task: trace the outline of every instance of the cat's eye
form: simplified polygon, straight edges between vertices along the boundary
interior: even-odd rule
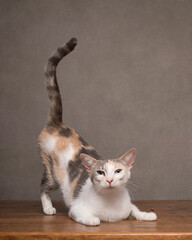
[[[118,169],[114,172],[116,173],[120,173],[122,170],[123,169]]]
[[[100,170],[99,170],[96,172],[100,175],[105,175],[105,172]]]

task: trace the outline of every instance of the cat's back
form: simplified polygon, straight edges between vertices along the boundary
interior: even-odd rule
[[[59,160],[63,161],[63,158],[70,158],[70,160],[75,161],[80,154],[81,153],[85,153],[95,158],[96,159],[101,159],[101,158],[97,153],[94,148],[90,145],[73,129],[68,127],[63,124],[61,124],[57,125],[52,123],[52,124],[47,125],[42,131],[39,136],[38,140],[39,146],[41,150],[48,154],[55,154]]]
[[[65,167],[66,166],[68,165],[68,161],[70,160],[75,161],[83,146],[83,144],[80,140],[80,136],[73,129],[69,128],[62,124],[58,125],[52,124],[51,125],[47,125],[43,130],[39,136],[39,144],[41,151],[42,151],[46,154],[51,155],[54,160],[59,162],[61,166]]]

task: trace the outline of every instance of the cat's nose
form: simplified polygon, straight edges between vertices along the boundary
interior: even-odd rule
[[[109,180],[106,181],[110,184],[113,182],[113,179]]]

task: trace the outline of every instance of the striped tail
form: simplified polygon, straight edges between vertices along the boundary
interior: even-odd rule
[[[56,69],[58,64],[62,59],[64,57],[70,53],[75,47],[77,43],[77,39],[73,38],[63,46],[57,49],[49,59],[45,70],[45,74],[47,79],[46,83],[50,107],[50,111],[48,121],[48,123],[53,123],[58,124],[62,123],[62,102],[58,84],[56,74]]]

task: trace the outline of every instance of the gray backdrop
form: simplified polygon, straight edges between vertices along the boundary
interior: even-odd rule
[[[0,0],[0,7],[0,84],[0,122],[1,126],[0,161],[0,199],[39,199],[39,185],[42,172],[42,168],[37,149],[37,137],[46,122],[48,107],[47,93],[44,84],[44,66],[51,52],[72,37],[76,37],[79,41],[75,51],[65,58],[59,66],[58,72],[59,83],[63,99],[64,117],[64,122],[73,128],[85,138],[105,158],[116,158],[132,147],[137,148],[137,156],[132,175],[135,190],[133,194],[135,199],[192,199],[192,66],[192,1],[184,0],[61,0],[54,1],[48,0]],[[53,198],[60,198],[60,194],[54,194]]]

